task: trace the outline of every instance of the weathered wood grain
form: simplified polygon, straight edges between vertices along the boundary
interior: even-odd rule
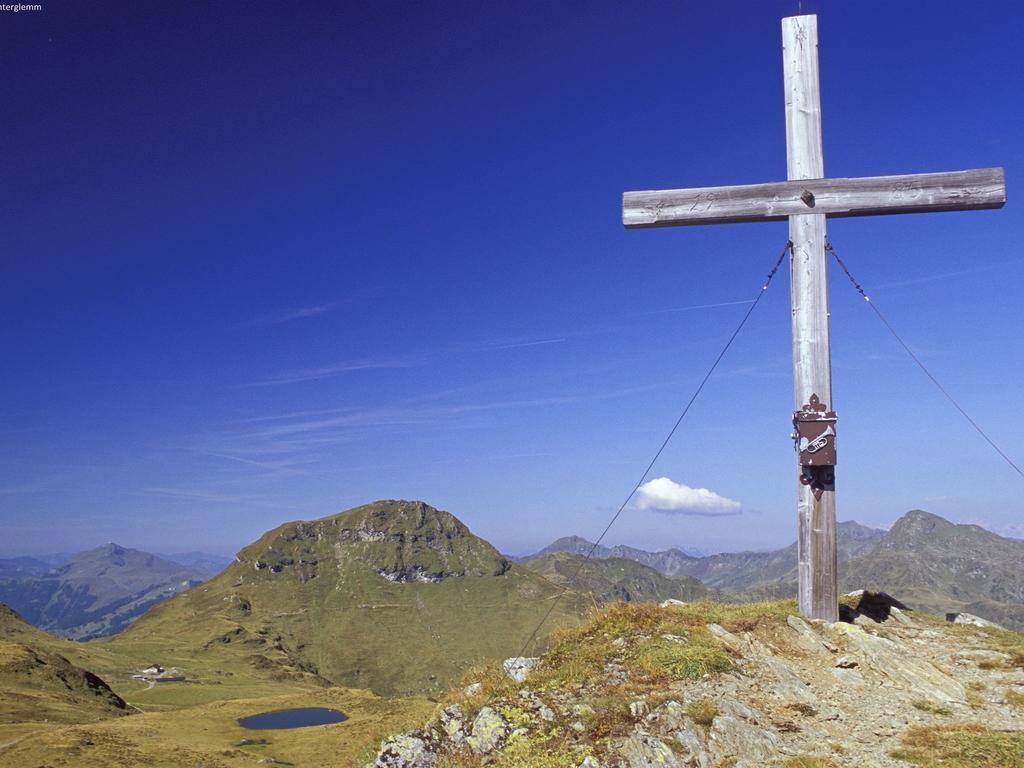
[[[853,178],[810,178],[760,184],[682,189],[624,192],[622,213],[623,223],[627,228],[658,227],[782,220],[792,215],[818,213],[833,217],[843,217],[999,208],[1006,203],[1004,171],[1001,167],[960,171]],[[806,191],[814,197],[808,201],[804,200]]]
[[[638,228],[781,220],[788,218],[792,245],[791,272],[794,387],[794,410],[798,410],[815,395],[833,410],[830,361],[830,343],[825,238],[827,218],[997,208],[1006,202],[1004,170],[1000,167],[950,172],[855,178],[825,178],[822,147],[817,25],[815,15],[803,15],[782,19],[788,181],[763,184],[624,192],[622,218],[626,228]],[[798,482],[798,563],[800,612],[809,617],[834,621],[838,620],[835,487],[830,478],[818,476],[824,487],[818,499],[811,487]]]
[[[818,179],[824,177],[818,57],[817,17],[813,15],[801,15],[783,18],[782,25],[784,69],[785,116],[787,143],[787,178],[791,180],[800,179]]]
[[[791,281],[794,387],[794,406],[797,411],[815,395],[832,409],[827,273],[825,245],[826,215],[819,209],[816,198],[807,202],[801,200],[804,215],[792,215],[789,219],[790,240],[792,244]],[[804,179],[824,177],[819,86],[816,16],[806,15],[786,18],[782,21],[787,139],[787,165],[789,179],[805,189]],[[831,621],[838,621],[835,490],[831,483],[816,499],[811,487],[798,482],[798,586],[800,611],[806,617]]]

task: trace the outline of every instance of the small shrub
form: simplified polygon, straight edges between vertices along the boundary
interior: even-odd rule
[[[632,729],[633,721],[627,699],[616,696],[608,696],[595,699],[588,702],[594,712],[586,712],[577,718],[586,725],[591,738],[598,740],[616,736],[623,736]]]
[[[800,702],[792,703],[785,705],[785,708],[799,713],[802,715],[809,717],[813,717],[817,714],[817,710],[812,706],[806,703]]]
[[[949,716],[953,714],[949,708],[939,703],[927,700],[919,699],[911,702],[914,707],[920,711],[936,715]]]
[[[719,713],[716,703],[710,699],[705,698],[698,701],[690,703],[686,708],[686,713],[698,724],[705,727],[710,727],[714,719]]]

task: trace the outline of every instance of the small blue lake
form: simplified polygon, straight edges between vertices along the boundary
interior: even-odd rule
[[[262,713],[238,719],[238,724],[245,728],[259,730],[299,728],[337,723],[347,720],[347,716],[339,711],[327,708],[317,707],[310,708],[296,708]]]

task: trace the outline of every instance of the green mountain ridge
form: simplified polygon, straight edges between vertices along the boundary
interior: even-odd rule
[[[158,653],[161,648],[188,647],[233,658],[281,679],[310,677],[387,694],[439,691],[472,663],[516,653],[548,609],[548,602],[562,592],[559,586],[501,556],[493,546],[476,536],[454,516],[418,501],[379,501],[317,520],[291,522],[277,527],[240,551],[233,563],[215,578],[155,607],[111,641],[113,646],[143,645]],[[580,595],[570,595],[557,602],[548,630],[563,621],[576,622],[586,603]]]
[[[8,606],[0,604],[0,688],[3,692],[0,702],[0,722],[15,721],[29,714],[33,719],[60,722],[78,722],[103,719],[128,714],[127,704],[97,675],[77,665],[58,652],[61,641],[30,625]]]

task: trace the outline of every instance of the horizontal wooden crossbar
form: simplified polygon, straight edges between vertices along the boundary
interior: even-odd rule
[[[675,226],[781,220],[798,214],[825,214],[831,218],[888,214],[999,208],[1006,202],[1004,171],[1001,167],[951,172],[854,178],[814,179],[749,185],[627,192],[623,194],[623,224],[628,228]]]

